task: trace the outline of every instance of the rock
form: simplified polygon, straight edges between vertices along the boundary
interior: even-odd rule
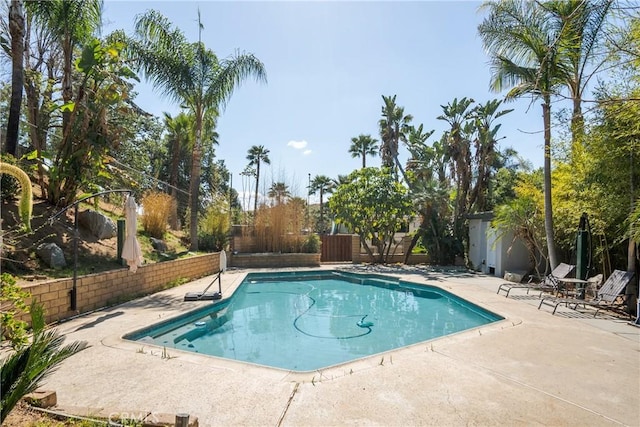
[[[31,405],[42,408],[49,408],[57,405],[57,398],[56,391],[44,390],[37,390],[28,394],[24,397]]]
[[[66,262],[63,251],[59,246],[54,243],[43,243],[36,248],[36,253],[49,267],[57,269],[66,267]]]
[[[159,252],[166,252],[168,248],[167,249],[167,244],[162,240],[151,237],[150,236],[150,241],[154,249]]]
[[[116,224],[111,219],[99,212],[92,210],[86,210],[78,213],[78,224],[89,229],[92,234],[100,240],[115,237],[117,234]]]

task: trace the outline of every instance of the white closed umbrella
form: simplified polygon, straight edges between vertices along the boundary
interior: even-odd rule
[[[137,237],[137,205],[133,196],[128,196],[125,206],[126,230],[126,236],[121,255],[129,267],[130,271],[136,273],[138,266],[142,265],[143,259],[142,252]]]
[[[227,259],[226,254],[224,250],[223,249],[220,253],[219,266],[219,271],[223,272],[226,271],[227,265]]]

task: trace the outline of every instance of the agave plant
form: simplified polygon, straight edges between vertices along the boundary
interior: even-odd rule
[[[3,360],[0,369],[2,396],[0,402],[0,425],[22,397],[36,390],[44,379],[56,370],[64,360],[87,347],[87,343],[83,341],[76,342],[63,346],[65,338],[54,329],[45,330],[44,311],[41,305],[34,302],[31,306],[31,317],[33,333],[31,344],[20,349]]]

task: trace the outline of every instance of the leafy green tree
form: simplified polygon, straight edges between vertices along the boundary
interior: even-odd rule
[[[254,145],[248,151],[247,160],[249,160],[248,168],[249,167],[255,166],[255,180],[256,184],[254,202],[254,216],[257,211],[258,203],[258,194],[259,186],[260,170],[260,166],[262,163],[266,164],[270,164],[270,160],[268,156],[269,150],[262,145],[258,146]]]
[[[379,127],[381,140],[380,153],[382,160],[382,166],[389,168],[397,175],[398,169],[406,180],[403,168],[398,159],[399,149],[399,142],[407,142],[407,133],[409,132],[410,124],[413,118],[410,114],[404,114],[404,107],[399,107],[396,103],[396,95],[383,97],[382,117],[379,121]]]
[[[393,241],[394,235],[414,212],[413,207],[406,188],[396,181],[388,169],[369,168],[353,171],[349,176],[350,182],[338,187],[329,201],[329,207],[337,223],[343,224],[349,229],[360,236],[362,244],[372,261],[384,262]],[[368,243],[371,242],[376,246],[378,255],[377,259]]]
[[[49,172],[48,197],[49,201],[55,204],[63,203],[67,206],[76,199],[78,191],[83,185],[91,186],[96,176],[108,173],[104,160],[106,155],[118,144],[118,120],[112,115],[109,120],[110,113],[116,115],[127,108],[123,103],[123,99],[127,98],[130,86],[126,79],[134,79],[135,75],[124,63],[120,53],[123,45],[116,42],[108,43],[95,39],[84,47],[82,55],[76,65],[83,75],[77,86],[74,97],[67,103],[65,108],[71,111],[66,128],[59,143]]]
[[[536,182],[538,174],[522,174],[514,189],[516,197],[497,207],[494,211],[495,215],[491,225],[497,230],[497,237],[503,237],[508,233],[513,232],[513,240],[509,244],[513,243],[518,239],[524,244],[528,252],[530,265],[537,269],[545,255],[544,247],[545,243],[543,206],[543,196],[540,185]],[[537,276],[541,276],[540,271]]]
[[[55,39],[62,53],[62,98],[64,105],[70,105],[74,96],[73,89],[73,81],[75,50],[87,43],[95,36],[101,25],[103,6],[103,0],[51,0],[47,1],[30,1],[26,3],[26,7],[36,21],[40,23]],[[63,112],[63,123],[62,128],[63,134],[67,133],[71,118],[72,108],[65,108]]]
[[[43,308],[34,302],[30,309],[33,334],[30,344],[5,357],[2,362],[0,371],[2,395],[0,402],[0,422],[3,422],[22,397],[36,390],[47,377],[56,370],[63,361],[86,348],[88,343],[81,341],[62,346],[65,338],[54,329],[46,329]]]
[[[362,157],[362,168],[366,168],[366,156],[373,156],[377,155],[379,149],[377,143],[377,139],[373,138],[369,135],[360,134],[358,137],[353,137],[351,140],[351,144],[349,150],[352,158]]]
[[[217,195],[211,203],[207,207],[199,222],[199,239],[203,250],[214,251],[219,251],[224,249],[227,243],[230,227],[230,218],[229,211],[230,207],[227,198]]]
[[[558,264],[556,255],[553,220],[551,173],[551,104],[553,95],[557,93],[564,83],[568,66],[556,44],[561,35],[555,21],[550,20],[546,11],[535,2],[524,2],[517,0],[507,0],[499,2],[488,2],[483,5],[488,11],[488,15],[478,27],[485,48],[491,58],[492,74],[490,87],[497,92],[507,87],[506,99],[513,99],[529,95],[542,101],[544,136],[544,187],[545,209],[545,228],[549,261],[553,270]]]
[[[325,193],[332,193],[335,187],[335,183],[332,179],[325,175],[316,175],[311,181],[309,190],[309,194],[319,194],[320,200],[320,208],[319,210],[320,218],[319,222],[317,226],[318,230],[317,231],[322,234],[326,233],[328,228],[325,222],[324,213],[324,202],[323,198]]]
[[[153,83],[155,88],[168,98],[185,106],[195,117],[195,135],[192,156],[190,187],[190,226],[191,250],[198,250],[197,226],[200,184],[203,149],[202,143],[204,118],[211,110],[218,112],[228,101],[236,88],[249,77],[253,76],[259,81],[266,81],[266,73],[263,65],[253,54],[238,53],[222,61],[200,41],[190,44],[182,31],[176,27],[165,17],[155,10],[150,10],[137,18],[135,24],[136,40],[130,40],[130,49],[135,54],[139,68]],[[199,32],[203,29],[198,16]]]

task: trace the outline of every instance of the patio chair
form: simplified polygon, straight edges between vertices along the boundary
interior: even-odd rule
[[[539,283],[534,283],[530,281],[527,283],[504,283],[500,285],[497,291],[498,295],[501,290],[507,291],[505,297],[508,297],[511,290],[514,289],[527,289],[527,295],[531,289],[540,291],[540,297],[545,290],[556,292],[559,288],[559,284],[557,278],[566,278],[574,271],[575,265],[560,263],[556,268]]]
[[[592,300],[587,300],[576,298],[564,298],[546,297],[541,300],[538,309],[544,304],[549,306],[553,305],[554,307],[552,314],[555,314],[558,306],[562,304],[571,308],[572,304],[574,311],[580,304],[584,307],[589,306],[596,308],[594,316],[595,318],[601,309],[605,309],[617,312],[622,312],[622,308],[626,306],[625,296],[623,293],[627,285],[630,283],[634,276],[634,272],[627,272],[615,269],[599,290],[597,290],[596,295]]]

